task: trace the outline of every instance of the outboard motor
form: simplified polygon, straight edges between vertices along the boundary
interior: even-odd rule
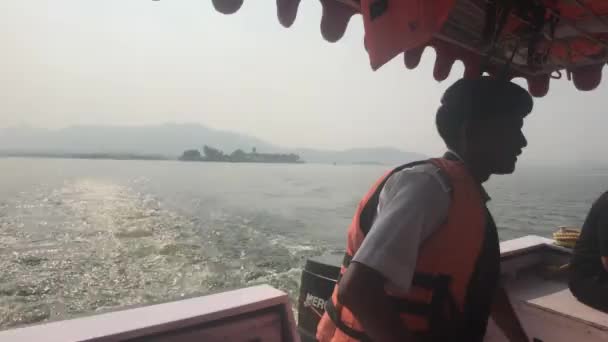
[[[316,342],[316,335],[317,325],[325,310],[325,303],[331,296],[340,272],[340,267],[343,255],[328,254],[315,258],[308,259],[302,272],[300,290],[298,304],[298,329],[302,342]]]

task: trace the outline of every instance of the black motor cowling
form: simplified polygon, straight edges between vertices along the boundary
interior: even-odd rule
[[[343,255],[328,254],[320,257],[308,259],[302,273],[301,280],[298,304],[298,331],[303,342],[310,342],[317,341],[315,337],[316,333],[317,325],[324,312],[325,303],[331,296],[340,272],[340,266]]]

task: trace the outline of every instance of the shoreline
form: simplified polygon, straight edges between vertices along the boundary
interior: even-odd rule
[[[166,156],[154,155],[125,154],[97,153],[56,153],[58,154],[50,153],[0,153],[0,158],[30,158],[53,159],[75,159],[98,160],[141,160],[162,161],[166,161],[177,160]]]
[[[303,161],[292,162],[286,161],[231,161],[227,160],[223,161],[201,160],[183,160],[177,157],[171,157],[158,155],[132,154],[93,153],[9,153],[0,153],[0,158],[29,158],[52,159],[70,159],[93,160],[113,160],[126,161],[130,160],[137,161],[167,161],[190,162],[223,163],[238,163],[261,164],[307,164]]]

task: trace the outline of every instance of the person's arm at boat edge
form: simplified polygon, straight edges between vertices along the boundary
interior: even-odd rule
[[[373,341],[386,342],[414,342],[418,341],[404,326],[400,318],[399,313],[395,311],[393,306],[385,294],[384,288],[386,280],[381,274],[363,264],[353,262],[340,282],[338,296],[340,302],[350,309],[362,324],[366,333]]]
[[[492,317],[496,323],[503,332],[509,341],[514,342],[528,342],[529,339],[518,318],[514,310],[506,290],[503,286],[499,286],[495,295],[492,308]]]
[[[438,176],[426,172],[406,171],[390,179],[385,188],[386,193],[384,206],[382,195],[380,201],[380,210],[374,224],[360,248],[355,255],[353,261],[340,282],[338,293],[341,302],[353,312],[363,326],[365,331],[374,341],[387,342],[395,341],[404,342],[417,340],[404,326],[399,314],[394,308],[385,291],[386,285],[405,294],[409,289],[415,268],[419,245],[446,219],[450,199],[447,187],[438,180]]]

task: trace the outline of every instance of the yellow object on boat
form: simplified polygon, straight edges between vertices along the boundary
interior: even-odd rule
[[[579,238],[580,234],[580,229],[576,228],[568,227],[560,227],[557,231],[553,233],[553,239],[555,240],[555,244],[561,246],[569,248],[574,248]]]

